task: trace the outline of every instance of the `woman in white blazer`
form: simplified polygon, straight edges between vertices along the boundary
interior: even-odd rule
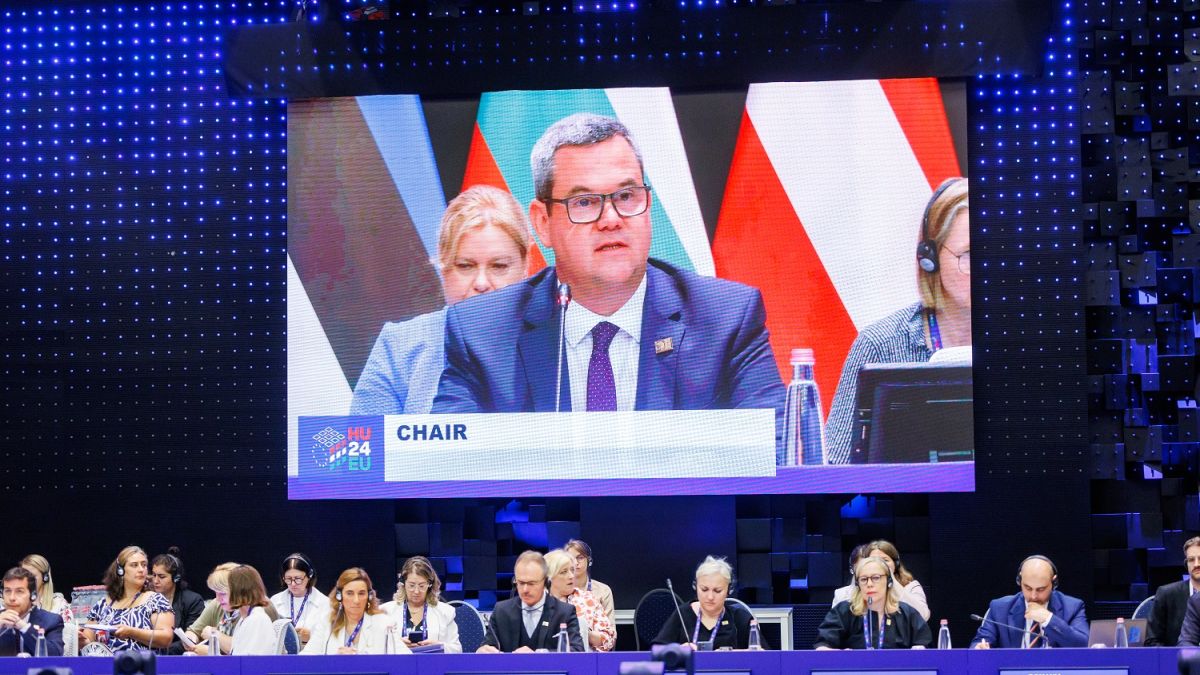
[[[422,556],[415,556],[407,560],[402,568],[393,601],[384,604],[381,609],[391,615],[399,629],[402,643],[411,648],[441,645],[444,653],[462,653],[454,607],[440,601],[441,582],[430,561]]]
[[[331,608],[327,621],[320,622],[314,629],[309,641],[302,651],[302,655],[412,653],[400,640],[393,619],[379,608],[369,576],[362,568],[351,568],[344,571],[339,577],[330,598]]]
[[[312,562],[305,554],[298,552],[290,555],[283,561],[280,578],[286,589],[270,598],[280,618],[289,618],[296,631],[302,647],[308,642],[315,626],[328,620],[330,607],[329,598],[316,588],[316,570]]]
[[[231,654],[236,656],[255,655],[273,655],[277,653],[277,640],[272,620],[265,608],[270,605],[261,576],[252,566],[242,565],[229,571],[229,589],[226,602],[228,610],[234,612],[238,617],[233,629]]]

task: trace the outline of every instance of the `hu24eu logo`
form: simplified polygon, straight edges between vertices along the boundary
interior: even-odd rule
[[[370,471],[372,464],[372,451],[371,444],[373,433],[373,425],[358,426],[353,425],[345,427],[326,426],[313,436],[311,450],[314,463],[318,468],[323,468],[333,471],[346,471],[351,472]]]

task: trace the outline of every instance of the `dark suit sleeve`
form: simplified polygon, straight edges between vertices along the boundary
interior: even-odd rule
[[[1064,597],[1064,611],[1062,616],[1055,614],[1045,628],[1046,633],[1055,647],[1087,647],[1089,634],[1089,627],[1083,602],[1077,599]]]
[[[1156,592],[1150,616],[1148,617],[1146,638],[1144,642],[1144,646],[1174,646],[1166,644],[1166,638],[1168,619],[1167,595],[1164,587],[1160,587]]]
[[[1192,594],[1187,604],[1187,610],[1182,624],[1179,641],[1177,646],[1195,647],[1200,646],[1200,593]]]
[[[735,649],[747,649],[749,644],[750,626],[750,622],[756,618],[743,607],[739,605],[730,604],[726,606],[731,611],[733,623],[736,629],[736,644],[733,645]],[[760,623],[759,640],[761,648],[765,650],[771,648],[768,642],[762,632]]]
[[[499,641],[498,634],[498,612],[494,609],[488,620],[487,629],[485,632],[485,644],[503,651],[505,651]]]
[[[578,620],[577,613],[573,605],[566,603],[559,603],[563,606],[562,613],[562,622],[567,623],[568,637],[572,652],[581,652],[585,651]]]
[[[478,367],[471,357],[462,334],[463,330],[459,314],[452,306],[447,313],[445,331],[445,363],[431,413],[469,413],[486,412],[482,403],[486,398],[482,389],[483,379],[477,371]]]
[[[918,645],[926,647],[931,647],[933,640],[933,636],[931,628],[916,608],[906,605],[907,609],[905,613],[910,625],[910,631],[912,638],[912,644],[908,646]]]
[[[30,621],[31,625],[21,636],[22,651],[31,654],[35,653],[37,634],[36,625],[43,628],[47,644],[47,652],[49,656],[63,656],[63,634],[64,624],[62,618],[55,613],[43,611],[39,611],[37,616]]]
[[[980,625],[976,633],[969,646],[973,648],[980,642],[985,640],[993,647],[999,647],[998,637],[995,624],[984,621]],[[1001,601],[995,600],[990,603],[987,618],[994,618],[996,616],[1006,616],[996,609]]]
[[[848,603],[844,601],[830,608],[818,629],[818,638],[814,643],[814,647],[828,647],[834,649],[846,649],[849,645],[849,631],[846,622],[846,617],[848,613]]]
[[[776,412],[778,431],[781,427],[785,391],[769,341],[765,322],[766,315],[761,293],[755,290],[752,298],[746,307],[738,329],[730,363],[732,388],[730,398],[732,408],[773,408]]]

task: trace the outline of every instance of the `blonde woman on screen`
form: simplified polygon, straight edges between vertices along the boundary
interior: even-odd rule
[[[451,201],[443,215],[439,232],[437,266],[441,272],[443,292],[447,307],[470,297],[500,289],[524,278],[530,241],[528,221],[523,210],[509,192],[486,185],[476,185],[466,190]],[[384,324],[355,387],[350,414],[424,414],[431,410],[443,366],[445,313],[443,309],[403,321]]]
[[[940,351],[971,346],[970,243],[968,185],[966,178],[949,178],[933,192],[919,225],[915,264],[920,300],[895,312],[863,329],[855,340],[845,361],[826,427],[827,464],[844,464],[850,461],[858,376],[861,367],[866,364],[928,362]]]

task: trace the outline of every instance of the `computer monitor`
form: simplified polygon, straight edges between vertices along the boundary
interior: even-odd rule
[[[953,461],[971,461],[974,457],[972,368],[960,363],[879,363],[863,365],[859,370],[851,463],[933,463]]]

